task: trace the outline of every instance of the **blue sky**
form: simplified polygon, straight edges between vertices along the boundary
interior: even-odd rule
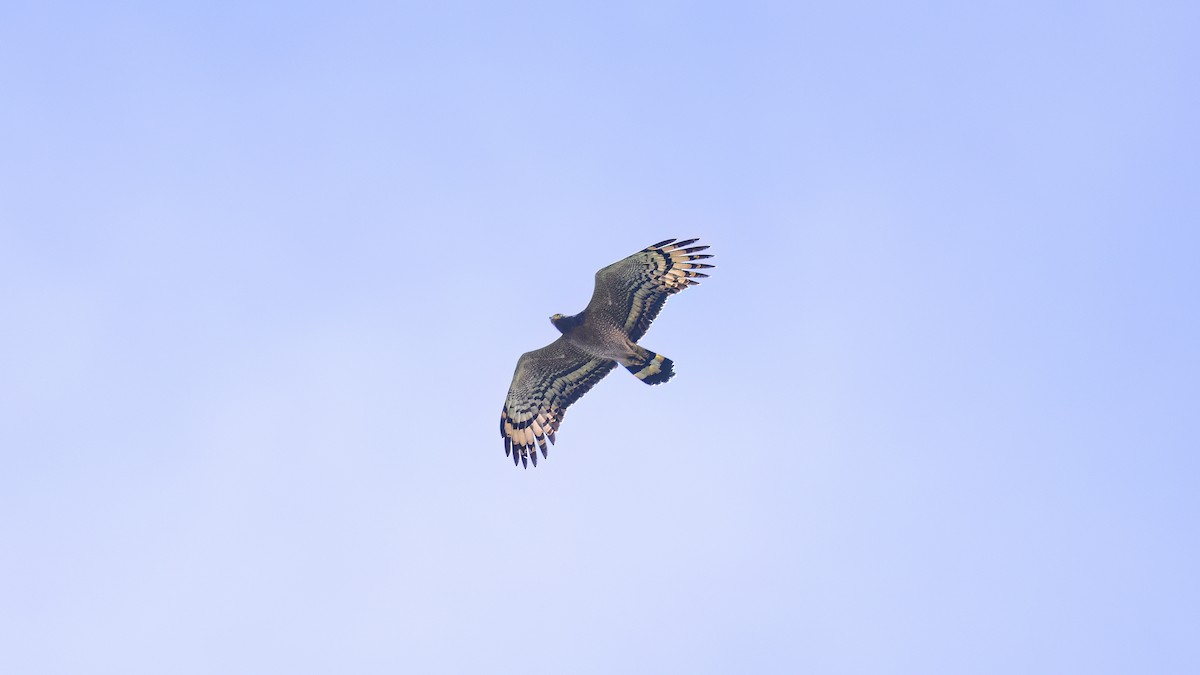
[[[859,673],[1190,673],[1200,670],[1197,413],[1200,406],[1197,304],[1200,143],[1193,3],[606,3],[602,4],[10,3],[0,10],[0,538],[0,670],[19,673],[772,672]],[[642,343],[676,361],[676,378],[653,389],[617,370],[570,410],[548,462],[524,472],[505,459],[495,424],[517,357],[557,336],[546,317],[586,305],[595,270],[662,238],[698,236],[713,247],[719,267],[707,282],[672,299]]]

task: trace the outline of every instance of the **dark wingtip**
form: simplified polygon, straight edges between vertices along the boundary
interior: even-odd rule
[[[523,454],[522,454],[520,458],[522,464],[525,469],[529,468],[528,467],[528,464],[527,455]]]
[[[699,238],[697,237],[676,242],[672,248],[678,249],[689,245],[699,240]]]
[[[672,238],[657,243],[652,245],[647,248],[654,249],[659,248],[671,243],[676,239]]]

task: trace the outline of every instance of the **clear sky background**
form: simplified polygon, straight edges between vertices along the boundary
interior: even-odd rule
[[[1198,5],[1189,2],[939,3],[58,3],[11,1],[0,11],[0,672],[28,674],[499,673],[1200,673],[1200,303],[1200,62]],[[496,423],[517,356],[558,336],[546,317],[585,306],[595,270],[662,238],[698,236],[713,246],[719,267],[707,282],[672,299],[642,343],[676,360],[676,378],[652,389],[617,370],[570,410],[548,461],[524,471],[505,458]]]

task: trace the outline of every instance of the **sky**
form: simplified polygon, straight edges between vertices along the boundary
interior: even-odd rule
[[[996,3],[434,3],[14,2],[0,9],[0,672],[36,674],[487,673],[1200,673],[1200,433],[1200,271],[1200,54],[1196,3],[1122,2]],[[568,411],[549,459],[524,471],[505,458],[496,423],[517,357],[558,337],[547,317],[583,308],[597,269],[668,237],[701,237],[718,266],[709,280],[671,299],[641,344],[675,360],[671,382],[649,388],[618,368]]]

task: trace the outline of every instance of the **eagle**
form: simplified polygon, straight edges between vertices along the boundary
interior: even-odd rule
[[[645,384],[655,385],[668,381],[674,373],[672,360],[637,344],[670,296],[708,276],[699,270],[715,267],[698,261],[714,257],[700,253],[710,246],[692,246],[699,238],[681,240],[670,239],[658,242],[596,272],[593,297],[583,311],[571,316],[555,313],[549,320],[563,335],[547,346],[523,354],[519,359],[501,412],[500,429],[507,455],[527,468],[530,459],[536,468],[539,448],[543,458],[548,457],[547,438],[552,445],[567,407],[579,399],[619,363]]]

